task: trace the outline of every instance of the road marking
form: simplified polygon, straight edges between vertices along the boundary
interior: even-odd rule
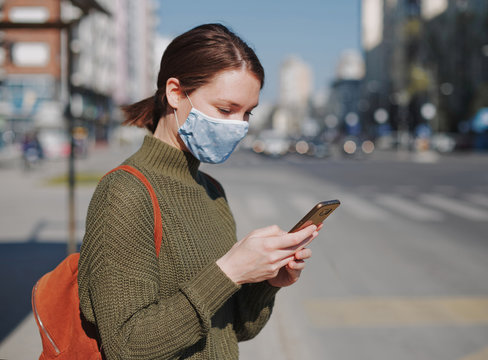
[[[465,297],[409,298],[373,298],[335,299],[315,299],[306,301],[305,307],[308,318],[314,326],[323,328],[344,327],[382,327],[445,326],[488,325],[488,296],[486,297]]]
[[[268,195],[257,193],[253,193],[246,196],[246,198],[248,209],[248,214],[250,214],[254,217],[262,219],[271,219],[276,218],[277,214],[279,214],[279,210]]]
[[[426,207],[421,206],[416,203],[404,198],[399,197],[390,195],[380,195],[374,200],[382,205],[390,208],[414,220],[423,221],[442,221],[444,217],[442,214],[437,211],[425,208]]]
[[[345,194],[341,194],[340,201],[341,199],[341,208],[345,211],[352,213],[357,217],[364,220],[385,220],[389,218],[389,214],[369,201],[364,200],[356,196],[350,196]]]
[[[483,349],[482,350],[475,353],[470,354],[458,360],[484,360],[488,359],[488,347],[487,347]]]
[[[488,207],[488,196],[485,195],[480,193],[476,193],[474,194],[470,194],[466,195],[466,199],[473,203],[487,207]]]
[[[318,203],[317,199],[312,197],[309,195],[302,195],[294,194],[289,197],[289,199],[290,203],[298,210],[299,214],[304,215],[310,211],[315,204]]]
[[[360,185],[362,186],[357,186],[355,189],[357,193],[366,194],[374,193],[378,192],[378,186],[370,185]]]
[[[451,196],[455,194],[456,194],[457,190],[456,187],[449,185],[438,185],[436,186],[435,186],[433,191],[441,193],[447,196]]]
[[[417,190],[415,186],[409,185],[399,185],[394,187],[394,192],[399,193],[405,195],[411,195],[417,193]]]
[[[429,194],[425,194],[420,197],[420,201],[427,204],[441,209],[445,211],[466,219],[476,221],[488,221],[488,211],[478,208],[462,201],[450,198],[440,195]]]

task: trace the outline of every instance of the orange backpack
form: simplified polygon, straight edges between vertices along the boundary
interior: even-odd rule
[[[34,287],[32,293],[32,307],[41,337],[43,349],[39,360],[53,359],[88,360],[102,359],[101,348],[98,343],[98,335],[96,327],[85,319],[81,313],[78,291],[78,268],[79,252],[68,256],[53,270],[40,278]],[[144,175],[136,169],[128,165],[122,165],[110,171],[124,170],[136,176],[146,187],[149,192],[152,201],[154,220],[154,238],[156,255],[159,256],[162,237],[162,220],[158,201],[153,188]]]

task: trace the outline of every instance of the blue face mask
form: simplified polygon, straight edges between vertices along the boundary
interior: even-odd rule
[[[246,136],[249,126],[248,122],[239,120],[216,119],[206,115],[194,108],[188,96],[192,108],[186,120],[180,128],[175,110],[174,112],[180,137],[189,150],[196,158],[202,162],[216,164],[224,162],[230,155],[241,140]]]

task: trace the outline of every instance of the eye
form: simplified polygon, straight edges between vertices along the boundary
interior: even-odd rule
[[[231,111],[229,109],[219,108],[218,107],[218,111],[222,113],[223,114],[230,114]]]
[[[254,115],[252,113],[252,112],[249,111],[245,113],[244,117],[244,121],[249,121],[250,116]]]

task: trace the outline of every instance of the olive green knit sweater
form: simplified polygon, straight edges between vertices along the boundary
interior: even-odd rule
[[[163,223],[163,239],[159,259],[155,256],[152,205],[147,189],[135,176],[124,171],[116,171],[104,177],[95,191],[88,210],[85,235],[81,250],[78,281],[81,309],[86,318],[98,326],[105,354],[108,359],[238,359],[237,341],[253,338],[262,328],[270,316],[277,288],[272,287],[265,282],[240,286],[231,281],[216,264],[216,260],[228,251],[236,241],[235,222],[223,194],[216,186],[198,171],[199,162],[191,154],[180,151],[151,136],[147,136],[140,150],[124,162],[142,171],[154,188],[160,205]]]

